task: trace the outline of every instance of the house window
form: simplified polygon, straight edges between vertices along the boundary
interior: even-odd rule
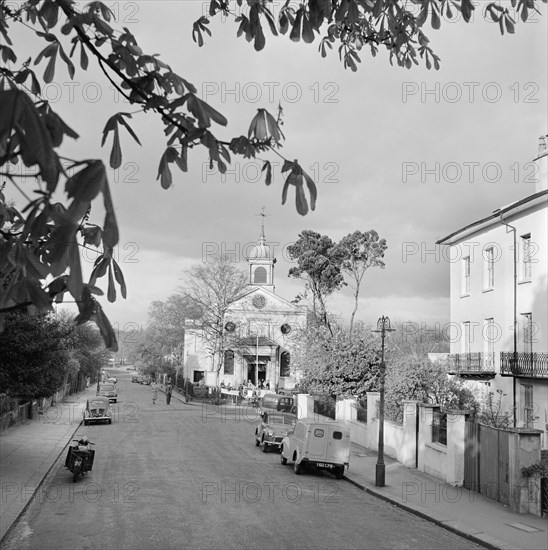
[[[287,351],[285,351],[281,353],[280,360],[280,377],[289,377],[290,375],[290,353]]]
[[[485,249],[484,257],[485,263],[485,270],[484,289],[490,289],[494,288],[494,273],[495,263],[494,248],[490,247]]]
[[[470,257],[463,257],[462,263],[463,261],[463,274],[462,295],[466,295],[470,293]]]
[[[494,319],[492,318],[487,318],[484,322],[484,333],[483,335],[485,356],[483,362],[483,367],[489,370],[495,369],[494,368],[495,342],[499,336],[495,326]]]
[[[533,330],[532,313],[526,313],[522,315],[522,322],[523,344],[523,352],[529,354],[533,352]]]
[[[230,350],[226,350],[224,356],[224,374],[227,375],[233,375],[234,373],[234,351]]]
[[[263,267],[257,267],[254,272],[254,283],[259,284],[263,284],[267,283],[267,272],[265,268]]]
[[[523,280],[529,280],[532,275],[532,254],[531,237],[530,233],[525,235],[521,236],[522,244],[522,276]]]
[[[471,351],[471,326],[470,322],[464,322],[463,325],[463,336],[462,349],[463,353],[469,354]]]

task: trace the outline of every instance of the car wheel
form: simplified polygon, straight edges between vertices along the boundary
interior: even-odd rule
[[[255,438],[255,444],[256,446],[260,446],[260,442],[259,439]]]
[[[83,421],[84,426],[87,426],[88,425],[88,421],[86,420]]]
[[[283,448],[282,446],[281,455],[281,463],[282,465],[286,465],[287,463],[287,459],[283,454]]]
[[[263,453],[267,453],[269,448],[269,446],[267,442],[263,442],[263,450],[262,448]]]
[[[341,467],[336,468],[335,473],[336,478],[339,479],[343,479],[344,475],[344,466],[339,466]]]
[[[294,471],[296,475],[300,475],[303,471],[303,469],[302,462],[297,462],[297,460],[295,460],[294,465]]]
[[[112,424],[112,419],[108,419],[108,424]]]

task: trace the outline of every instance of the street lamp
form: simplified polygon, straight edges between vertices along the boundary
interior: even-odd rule
[[[381,369],[379,394],[380,392],[379,413],[378,450],[378,456],[376,465],[375,482],[375,486],[380,487],[385,487],[384,442],[384,403],[385,367],[384,355],[385,343],[385,338],[386,332],[392,332],[396,330],[391,327],[389,317],[382,316],[377,323],[377,329],[372,332],[381,334]]]

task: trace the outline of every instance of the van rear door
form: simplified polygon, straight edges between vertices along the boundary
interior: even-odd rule
[[[312,424],[309,428],[309,432],[307,442],[307,458],[311,460],[326,460],[327,446],[329,430],[327,426],[323,425],[316,425]]]
[[[339,463],[348,463],[350,454],[350,440],[349,431],[346,429],[342,429],[336,426],[329,426],[326,436],[327,452],[327,460]]]

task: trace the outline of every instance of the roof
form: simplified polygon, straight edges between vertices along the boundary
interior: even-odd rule
[[[452,241],[457,240],[461,234],[469,233],[473,230],[480,230],[482,225],[489,225],[494,221],[500,218],[501,214],[513,213],[534,205],[536,203],[541,204],[545,197],[548,197],[548,190],[544,190],[509,204],[495,211],[491,215],[463,227],[436,242],[436,244],[453,244]]]

